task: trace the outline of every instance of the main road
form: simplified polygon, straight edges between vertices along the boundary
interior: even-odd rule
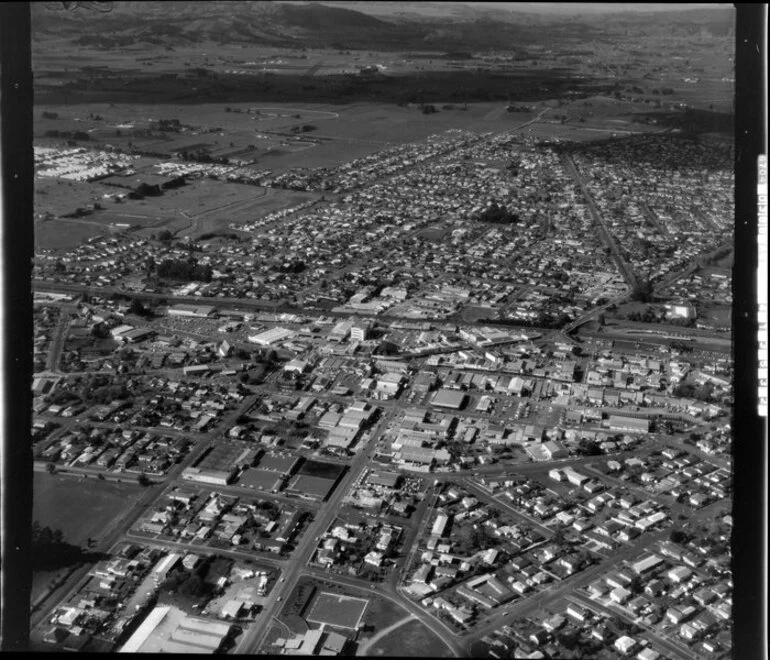
[[[98,286],[78,283],[33,279],[32,290],[65,293],[75,296],[83,295],[107,297],[114,295],[150,300],[162,301],[170,305],[180,303],[235,309],[257,310],[266,312],[294,314],[300,316],[321,316],[347,318],[352,316],[381,318],[386,321],[406,321],[412,323],[437,323],[454,324],[444,317],[436,318],[416,318],[355,310],[336,311],[327,309],[287,305],[279,301],[267,301],[248,298],[235,298],[188,296],[177,296],[170,293],[135,291],[115,286]],[[545,328],[526,325],[519,328],[524,332],[541,333],[555,332],[553,328]],[[508,323],[499,323],[493,320],[484,320],[483,326],[501,326],[511,329],[520,326],[512,326]]]
[[[271,622],[285,603],[286,597],[291,594],[298,581],[302,571],[306,566],[315,551],[318,537],[324,533],[339,511],[343,499],[352,485],[358,480],[374,453],[376,448],[375,439],[388,420],[389,416],[386,412],[368,435],[371,439],[353,460],[348,471],[344,474],[328,501],[324,503],[315,518],[311,523],[286,564],[280,580],[269,595],[259,619],[246,631],[235,649],[235,653],[254,654],[260,649],[271,626]]]
[[[569,154],[564,154],[563,159],[569,171],[580,188],[592,217],[599,228],[600,232],[605,243],[610,250],[619,270],[626,282],[632,289],[636,286],[637,280],[636,276],[630,267],[621,255],[616,243],[597,208],[594,199],[588,190],[582,177],[575,166],[574,162]]]

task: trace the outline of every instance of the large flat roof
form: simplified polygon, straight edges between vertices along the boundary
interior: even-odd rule
[[[281,481],[281,476],[276,472],[252,468],[248,468],[242,475],[238,481],[238,485],[259,490],[270,491],[278,488]]]
[[[441,407],[446,407],[456,409],[460,409],[465,401],[466,395],[464,392],[445,389],[442,388],[437,392],[432,401],[433,405]]]
[[[335,482],[332,480],[320,477],[316,477],[300,474],[294,478],[286,489],[287,491],[291,491],[311,497],[315,499],[325,499],[331,491]]]
[[[146,618],[120,650],[119,653],[159,653],[164,652],[197,653],[203,652],[211,654],[217,650],[230,630],[230,625],[189,616],[183,611],[173,606],[158,606],[150,612]]]
[[[286,474],[290,473],[298,463],[299,459],[296,456],[267,453],[259,461],[258,466],[261,470],[281,473]]]

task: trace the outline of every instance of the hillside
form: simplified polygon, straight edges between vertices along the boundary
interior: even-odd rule
[[[65,39],[76,45],[107,49],[144,43],[173,47],[204,43],[284,46],[329,47],[374,50],[390,50],[426,47],[454,50],[460,42],[465,50],[491,50],[541,42],[543,32],[532,29],[535,25],[548,28],[549,41],[557,43],[618,36],[631,32],[653,36],[724,36],[733,29],[734,11],[730,6],[662,12],[628,12],[615,14],[567,16],[552,14],[545,15],[499,8],[482,3],[477,7],[459,3],[446,5],[442,14],[436,4],[420,7],[420,3],[363,3],[273,2],[236,0],[232,2],[127,2],[97,3],[113,8],[108,12],[89,10],[86,6],[64,11],[64,3],[32,3],[33,43],[41,45],[50,39]]]

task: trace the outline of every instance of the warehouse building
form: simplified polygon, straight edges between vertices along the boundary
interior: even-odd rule
[[[150,612],[146,618],[119,651],[121,653],[203,653],[212,654],[218,652],[231,631],[231,625],[188,616],[185,612],[173,606],[158,606]]]
[[[168,315],[171,316],[183,317],[202,318],[210,318],[216,316],[216,309],[214,306],[206,305],[178,304],[168,308]]]
[[[636,433],[650,433],[650,419],[633,417],[624,415],[610,415],[609,420],[609,430]]]
[[[247,341],[263,346],[268,346],[278,342],[286,340],[290,338],[295,334],[294,331],[280,327],[275,327],[255,335],[249,336]]]
[[[442,388],[436,394],[433,399],[432,403],[434,406],[456,410],[462,409],[466,401],[467,395],[459,391],[453,391]]]
[[[229,485],[240,470],[251,466],[257,455],[257,450],[244,443],[231,442],[218,444],[209,448],[194,465],[183,470],[182,477],[187,480],[216,485]]]

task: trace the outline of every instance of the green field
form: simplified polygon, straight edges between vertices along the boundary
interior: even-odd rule
[[[354,629],[356,628],[368,604],[367,600],[344,595],[331,594],[323,591],[317,597],[305,619],[310,622],[326,624],[339,627]]]
[[[374,627],[374,634],[384,629],[407,616],[408,612],[401,606],[387,598],[379,596],[373,596],[369,601],[369,603],[363,615],[362,624]]]
[[[118,483],[93,479],[83,479],[60,475],[52,475],[36,472],[34,476],[33,489],[34,494],[33,511],[33,520],[39,521],[41,525],[62,530],[65,542],[75,545],[84,546],[89,537],[98,540],[113,528],[116,522],[124,516],[144,492],[142,488],[132,483]]]
[[[163,196],[142,200],[126,200],[120,203],[105,200],[101,204],[103,208],[81,219],[73,220],[59,218],[35,222],[35,242],[37,247],[53,249],[72,249],[93,236],[113,234],[127,230],[116,225],[130,225],[142,236],[146,237],[164,228],[176,233],[178,237],[189,236],[195,237],[205,233],[229,230],[229,223],[247,223],[276,211],[294,207],[309,200],[320,199],[320,194],[274,189],[203,179],[177,189],[166,191]],[[41,189],[54,194],[61,213],[70,212],[94,198],[95,184],[77,184],[58,186],[53,182],[40,183]],[[36,196],[36,204],[42,198],[49,205],[53,195]],[[37,210],[43,213],[48,207],[44,206]]]
[[[713,306],[707,306],[701,311],[700,320],[704,321],[705,323],[712,324],[718,327],[729,327],[732,322],[732,308],[728,306],[715,305]]]
[[[480,319],[489,319],[498,317],[498,312],[495,308],[480,306],[468,306],[462,310],[461,315],[462,319],[467,322],[473,322]]]
[[[57,220],[48,221],[35,223],[34,232],[35,247],[58,250],[69,250],[78,247],[88,239],[97,236],[118,233],[115,229],[108,226],[100,226],[96,223],[77,221]]]
[[[397,628],[369,648],[367,655],[372,656],[399,657],[453,657],[452,653],[444,642],[419,621],[415,619]]]

